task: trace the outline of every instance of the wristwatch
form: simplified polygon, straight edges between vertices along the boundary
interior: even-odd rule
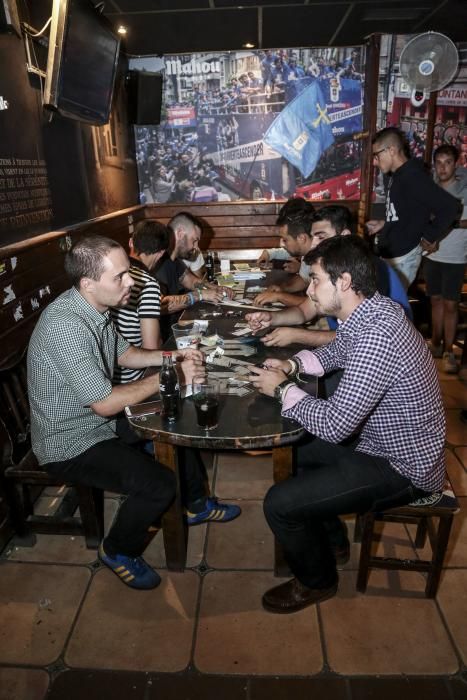
[[[274,398],[281,402],[282,404],[283,396],[284,392],[287,387],[295,385],[294,384],[294,382],[291,382],[290,379],[286,379],[277,386],[275,387],[274,392]]]

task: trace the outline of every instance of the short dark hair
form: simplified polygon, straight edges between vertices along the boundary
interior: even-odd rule
[[[458,149],[456,146],[449,144],[443,144],[437,148],[434,152],[433,157],[434,162],[438,155],[445,155],[452,156],[455,162],[457,162],[460,154]]]
[[[366,297],[372,297],[377,290],[376,279],[376,268],[373,255],[365,241],[361,237],[354,235],[348,236],[338,236],[326,239],[305,256],[305,262],[309,265],[316,263],[320,263],[325,272],[329,275],[331,281],[334,286],[345,271],[351,275],[351,287],[355,293],[360,293]]]
[[[79,289],[80,281],[84,278],[88,278],[98,282],[104,270],[104,259],[112,249],[123,248],[119,243],[109,238],[98,235],[89,235],[77,241],[67,253],[64,262],[65,270],[73,286]]]
[[[372,140],[372,144],[382,144],[386,146],[392,146],[405,153],[406,155],[410,153],[405,135],[401,130],[395,127],[386,127],[376,133]]]
[[[335,230],[337,235],[340,235],[345,228],[351,230],[352,220],[350,211],[347,207],[340,205],[329,205],[321,208],[314,213],[311,224],[322,221],[329,221]]]
[[[280,209],[276,223],[279,226],[287,226],[287,233],[296,239],[299,234],[304,233],[311,237],[311,229],[312,219],[314,212],[314,206],[303,198],[299,197],[289,199]]]
[[[166,250],[169,246],[170,234],[167,226],[153,219],[147,219],[138,223],[132,236],[133,248],[137,254],[152,254],[162,250]]]
[[[169,221],[168,226],[174,231],[179,225],[198,228],[201,230],[202,226],[198,218],[192,215],[190,212],[183,211],[178,213]]]

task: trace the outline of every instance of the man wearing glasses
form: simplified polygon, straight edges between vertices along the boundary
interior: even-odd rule
[[[391,174],[386,195],[386,220],[371,220],[367,222],[367,228],[370,235],[378,234],[378,253],[397,271],[406,291],[415,278],[421,261],[422,251],[429,253],[436,250],[437,243],[451,228],[459,213],[458,201],[443,189],[436,185],[424,170],[419,160],[408,158],[405,138],[402,132],[390,126],[378,132],[372,142],[373,163],[385,174]]]

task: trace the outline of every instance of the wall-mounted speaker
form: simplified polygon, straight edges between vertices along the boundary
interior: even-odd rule
[[[15,33],[21,38],[21,31],[19,18],[17,9],[16,0],[0,0],[0,33],[6,32],[11,33]]]
[[[127,91],[129,100],[128,109],[129,122],[139,125],[157,125],[160,123],[161,113],[163,80],[161,74],[142,71],[138,71],[132,70],[127,73]]]

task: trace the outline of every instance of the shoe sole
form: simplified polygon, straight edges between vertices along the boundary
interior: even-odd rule
[[[303,602],[305,603],[292,607],[294,608],[278,608],[274,606],[270,605],[262,598],[262,606],[264,610],[270,613],[277,614],[292,614],[301,611],[307,607],[321,603],[335,596],[338,589],[337,583],[332,589],[327,589],[325,593],[318,599],[311,601]]]

